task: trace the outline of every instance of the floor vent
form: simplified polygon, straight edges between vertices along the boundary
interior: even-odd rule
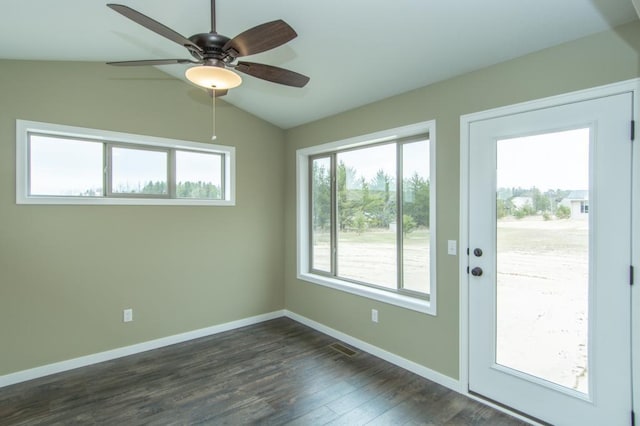
[[[357,354],[358,353],[354,350],[339,343],[334,343],[330,345],[331,348],[347,356],[351,357]]]

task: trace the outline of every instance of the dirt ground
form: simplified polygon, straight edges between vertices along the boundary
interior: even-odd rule
[[[540,217],[529,217],[522,219],[502,219],[497,224],[497,363],[585,393],[588,385],[587,357],[588,269],[588,222],[584,220],[544,220]],[[339,238],[339,276],[393,288],[397,279],[395,259],[396,250],[395,233],[387,231],[369,231],[361,234],[343,233]],[[429,276],[429,231],[419,230],[406,236],[403,254],[405,287],[415,290],[429,292],[429,282],[423,278]],[[328,270],[329,260],[328,236],[316,239],[314,261],[316,268]]]
[[[559,220],[545,221],[540,218],[526,218],[522,220],[504,220],[498,222],[497,243],[497,307],[497,359],[498,363],[582,392],[587,393],[588,293],[588,222],[584,220]]]
[[[375,230],[357,234],[353,232],[343,233],[339,236],[338,245],[339,260],[338,275],[342,277],[395,289],[397,281],[396,250],[395,232],[384,230]],[[411,290],[428,293],[430,288],[429,277],[430,266],[429,261],[429,231],[424,229],[412,232],[404,238],[403,260],[404,288]],[[329,242],[327,236],[316,240],[314,251],[314,266],[319,269],[329,271]]]

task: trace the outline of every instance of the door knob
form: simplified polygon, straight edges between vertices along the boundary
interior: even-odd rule
[[[471,271],[471,273],[472,275],[477,277],[482,276],[483,272],[483,270],[479,267],[474,267]]]

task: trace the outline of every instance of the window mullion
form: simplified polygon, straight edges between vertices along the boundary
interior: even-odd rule
[[[102,175],[103,179],[102,192],[102,197],[106,197],[108,192],[109,173],[108,172],[108,150],[107,143],[102,143],[103,150],[103,154]]]
[[[32,169],[31,160],[31,149],[32,151],[31,142],[31,137],[32,137],[31,133],[27,133],[26,138],[26,156],[24,165],[26,170],[25,180],[27,196],[31,196],[31,176],[32,172],[31,167]]]
[[[397,282],[396,289],[403,289],[404,278],[403,263],[404,225],[403,202],[403,193],[404,189],[403,174],[403,143],[397,143],[396,158],[396,228],[397,254],[396,258],[397,264]]]
[[[314,225],[313,216],[314,210],[313,200],[314,194],[313,190],[314,174],[314,160],[312,156],[307,159],[308,165],[308,186],[307,190],[309,195],[307,200],[308,206],[308,221],[309,225],[307,230],[308,236],[308,262],[310,269],[314,269],[315,267],[313,260],[314,258]]]
[[[106,182],[104,188],[104,196],[108,197],[112,196],[113,190],[112,185],[113,181],[112,160],[112,153],[113,145],[109,143],[105,143],[105,162],[106,162],[104,170],[104,174]]]
[[[221,175],[220,196],[221,200],[226,198],[226,187],[227,183],[226,178],[226,171],[227,173],[226,166],[227,161],[226,155],[228,154],[218,154],[220,155]]]
[[[330,202],[331,206],[330,213],[330,230],[331,264],[331,274],[337,278],[338,274],[337,251],[338,253],[337,242],[337,175],[336,154],[334,152],[330,157]]]
[[[176,150],[171,148],[168,152],[167,163],[168,161],[167,168],[168,190],[168,194],[169,198],[177,198],[176,165]]]

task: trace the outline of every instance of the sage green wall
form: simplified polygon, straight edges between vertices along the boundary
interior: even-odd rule
[[[211,143],[211,104],[208,95],[153,68],[118,68],[92,63],[0,61],[0,375],[278,310],[284,307],[283,270],[284,136],[282,130],[223,102],[217,102],[217,143],[237,147],[237,205],[233,207],[135,206],[67,206],[15,205],[15,119],[22,119]],[[134,308],[134,322],[123,324],[122,309],[128,307]]]
[[[634,22],[613,31],[595,35],[439,83],[284,132],[224,102],[218,102],[218,143],[233,145],[237,150],[237,205],[233,207],[125,206],[36,206],[15,204],[15,122],[16,118],[210,143],[210,99],[199,91],[152,68],[115,68],[93,63],[0,61],[0,375],[285,308],[457,379],[458,375],[458,257],[446,255],[446,240],[459,238],[459,115],[632,78],[640,76],[640,24]],[[433,317],[296,280],[295,268],[295,149],[432,119],[437,121],[438,315]],[[122,324],[122,308],[134,308],[134,323]],[[370,308],[379,309],[380,324],[369,322]]]
[[[640,25],[637,21],[611,31],[581,39],[474,72],[287,131],[286,135],[286,207],[285,252],[286,306],[289,310],[382,348],[454,378],[459,377],[459,287],[458,256],[447,256],[447,239],[459,240],[459,128],[461,115],[628,79],[639,77]],[[305,282],[296,279],[295,200],[295,153],[297,149],[432,119],[436,119],[437,149],[437,265],[438,313],[435,317],[377,302]],[[377,325],[369,320],[371,308],[378,308],[380,321]]]

